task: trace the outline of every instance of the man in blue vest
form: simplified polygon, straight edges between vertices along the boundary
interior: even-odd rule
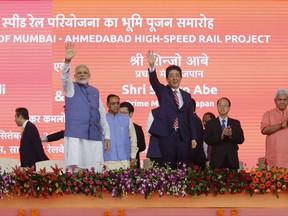
[[[111,146],[110,150],[105,152],[104,155],[105,165],[107,170],[111,170],[123,168],[124,169],[131,167],[136,167],[136,155],[138,151],[136,134],[134,126],[129,116],[119,112],[120,106],[120,99],[117,95],[111,94],[107,97],[108,114],[107,112],[106,117],[110,130],[111,142]]]
[[[140,152],[143,152],[146,148],[145,137],[141,126],[133,122],[133,123],[135,130],[137,139],[137,143],[138,151],[136,156],[137,164],[137,168],[140,168]],[[132,117],[134,113],[134,106],[129,102],[125,101],[120,104],[120,112],[123,114],[128,115],[132,120]]]
[[[72,82],[70,74],[70,63],[77,51],[74,48],[74,44],[70,42],[66,44],[65,51],[65,59],[61,78],[62,82],[62,86],[65,94],[65,123],[64,146],[64,157],[65,163],[68,168],[75,169],[84,168],[89,169],[93,168],[98,172],[102,172],[104,160],[103,155],[103,145],[102,140],[104,135],[104,149],[107,150],[110,148],[110,133],[108,124],[105,115],[105,109],[99,94],[99,90],[88,83],[91,75],[88,67],[84,64],[76,65],[74,77],[77,82]]]

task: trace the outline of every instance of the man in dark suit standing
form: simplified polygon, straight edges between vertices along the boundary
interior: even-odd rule
[[[30,167],[34,166],[35,169],[35,163],[39,161],[49,160],[49,159],[46,155],[43,148],[38,130],[34,124],[29,121],[29,114],[27,109],[25,108],[17,108],[15,111],[15,121],[17,125],[22,127],[21,139],[20,146],[20,155],[21,167]]]
[[[239,120],[233,119],[227,116],[230,110],[231,103],[228,98],[222,97],[217,101],[217,105],[219,116],[215,119],[208,121],[206,124],[205,141],[207,144],[212,146],[210,162],[210,166],[213,168],[220,168],[239,169],[238,144],[242,144],[244,141],[244,134]]]
[[[137,164],[137,168],[140,168],[140,157],[139,153],[145,150],[146,148],[146,146],[144,134],[141,126],[133,122],[134,127],[136,132],[137,139],[137,143],[138,151],[136,156]],[[122,102],[120,105],[120,109],[119,111],[124,114],[129,115],[129,116],[132,120],[132,118],[134,112],[134,108],[132,104],[128,102]]]
[[[149,65],[149,80],[151,85],[157,96],[159,104],[159,112],[154,116],[154,120],[150,128],[149,133],[158,138],[162,159],[162,166],[169,165],[172,169],[176,169],[179,164],[188,164],[189,160],[189,155],[191,147],[195,149],[197,144],[196,139],[197,135],[193,122],[193,106],[191,100],[191,96],[188,92],[184,91],[179,88],[182,77],[182,72],[181,68],[175,65],[172,65],[166,68],[166,78],[168,85],[164,85],[160,83],[157,77],[155,68],[156,56],[153,51],[148,50],[147,57]]]
[[[214,114],[210,112],[207,112],[203,114],[202,121],[204,129],[204,133],[205,135],[206,127],[206,123],[211,120],[216,118]],[[210,160],[210,158],[212,147],[210,144],[209,147],[205,141],[204,140],[203,145],[204,150],[207,160],[206,164],[209,166]]]
[[[204,138],[203,127],[201,119],[199,117],[196,112],[196,102],[192,97],[192,104],[194,108],[193,113],[194,122],[191,124],[195,125],[197,132],[197,137],[196,142],[197,140],[197,145],[195,149],[191,149],[190,160],[190,162],[194,165],[200,166],[198,167],[203,170],[204,170],[206,165],[206,158],[203,146]]]

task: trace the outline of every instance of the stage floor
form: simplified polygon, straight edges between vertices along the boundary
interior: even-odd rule
[[[190,215],[217,216],[218,209],[223,209],[225,215],[231,215],[232,209],[237,209],[237,216],[251,215],[255,216],[288,215],[288,192],[283,192],[278,199],[270,193],[264,194],[255,194],[251,197],[248,193],[234,194],[227,194],[214,196],[210,194],[208,196],[202,195],[195,197],[188,196],[186,197],[178,197],[168,196],[159,197],[155,194],[147,199],[140,195],[128,195],[122,198],[112,198],[110,194],[104,194],[104,199],[82,195],[56,195],[47,199],[43,198],[29,198],[14,195],[11,199],[6,198],[0,201],[1,215],[9,216],[16,215],[19,209],[25,209],[26,215],[31,215],[31,209],[37,209],[39,212],[39,216],[58,215],[66,216],[77,215],[86,216],[99,215],[103,216],[108,209],[112,215],[118,216],[119,209],[125,210],[125,216],[140,215],[147,216],[155,215],[159,216],[164,215],[170,216],[179,215]]]

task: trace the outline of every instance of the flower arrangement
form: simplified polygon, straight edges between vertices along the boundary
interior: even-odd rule
[[[193,196],[197,196],[203,194],[213,193],[215,195],[219,194],[217,193],[224,194],[225,192],[232,193],[240,193],[246,190],[249,190],[249,186],[251,179],[250,174],[244,170],[240,170],[238,173],[235,169],[230,171],[226,168],[220,169],[216,168],[215,170],[207,168],[204,170],[199,170],[197,166],[194,166],[194,168],[188,172],[189,182],[192,184],[188,187],[190,192]]]
[[[84,169],[76,172],[72,171],[66,170],[66,172],[61,172],[61,175],[58,176],[58,188],[62,193],[69,194],[77,194],[82,193],[88,196],[90,194],[96,197],[103,198],[102,196],[102,192],[109,190],[110,191],[112,186],[108,183],[114,179],[109,174],[109,172],[97,173],[93,167],[91,170]]]
[[[170,195],[179,196],[186,196],[187,180],[187,175],[186,173],[187,169],[183,169],[173,170],[170,167],[164,168],[155,167],[150,169],[131,169],[114,171],[110,171],[110,176],[114,176],[110,183],[111,183],[112,190],[111,192],[113,197],[119,197],[123,195],[128,193],[133,194],[142,194],[147,199],[154,191],[159,193],[160,198],[166,193]]]
[[[15,181],[13,177],[11,175],[4,172],[4,174],[0,175],[0,195],[1,199],[4,195],[9,196],[11,196],[13,190],[14,184],[15,186]]]
[[[153,167],[149,169],[124,169],[109,171],[97,172],[93,169],[89,170],[85,169],[77,171],[69,170],[63,170],[55,166],[52,172],[46,172],[45,168],[37,172],[29,168],[25,168],[15,167],[11,173],[4,173],[0,175],[0,197],[3,198],[6,196],[10,197],[14,194],[29,197],[43,197],[47,198],[55,194],[80,194],[91,195],[99,198],[103,198],[103,193],[108,192],[114,197],[122,197],[128,194],[141,194],[147,199],[154,193],[158,193],[159,197],[166,195],[179,196],[185,197],[189,195],[196,196],[203,194],[209,194],[240,193],[245,192],[251,195],[258,193],[262,194],[271,192],[278,197],[280,192],[286,190],[288,185],[288,169],[282,168],[273,168],[269,170],[264,170],[256,169],[249,172],[245,170],[236,171],[236,170],[206,168],[205,170],[200,170],[197,166],[189,167],[184,166],[180,169],[174,170],[168,167],[165,168]]]
[[[45,168],[39,172],[35,172],[33,168],[27,168],[23,169],[20,167],[16,167],[14,168],[12,174],[11,172],[11,177],[14,181],[14,185],[12,193],[16,193],[18,195],[25,194],[27,198],[28,197],[30,196],[39,197],[41,196],[46,197],[50,196],[54,193],[60,192],[59,191],[58,183],[59,179],[58,178],[60,173],[60,169],[59,170],[57,166],[53,168],[53,172],[46,172]]]
[[[288,183],[288,169],[282,168],[273,167],[269,170],[265,170],[267,171],[261,170],[254,170],[250,172],[251,178],[250,189],[249,191],[251,195],[254,193],[260,193],[262,194],[271,192],[277,196],[275,197],[279,197],[279,192],[288,190],[287,189]]]

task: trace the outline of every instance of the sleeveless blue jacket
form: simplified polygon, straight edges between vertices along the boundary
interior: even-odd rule
[[[117,113],[115,116],[107,112],[106,117],[107,121],[109,125],[110,131],[110,150],[106,152],[104,152],[104,161],[126,160],[130,160],[130,155],[131,149],[129,135],[129,124],[130,120],[129,116],[125,115],[121,113]]]
[[[65,136],[78,138],[81,139],[91,140],[102,141],[102,137],[100,121],[99,102],[99,92],[96,88],[89,85],[84,85],[73,82],[75,91],[74,96],[70,98],[65,96],[65,103],[66,101],[65,110]]]

